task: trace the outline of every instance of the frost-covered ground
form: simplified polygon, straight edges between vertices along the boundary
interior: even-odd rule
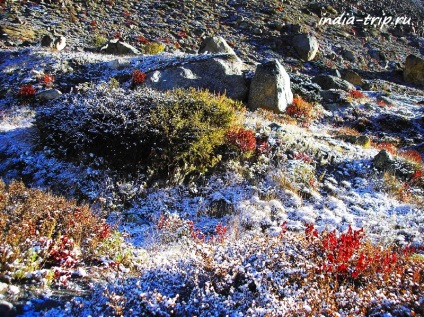
[[[88,202],[109,211],[108,220],[119,225],[134,253],[143,254],[144,260],[135,268],[119,267],[115,269],[85,268],[93,279],[84,285],[86,297],[60,299],[62,306],[36,312],[46,302],[59,296],[47,288],[39,299],[29,297],[24,309],[24,316],[268,316],[326,314],[330,316],[347,316],[369,314],[375,316],[404,316],[414,311],[419,315],[424,305],[422,287],[415,292],[406,289],[399,280],[398,292],[395,285],[385,288],[378,284],[371,292],[368,287],[360,296],[355,285],[340,286],[331,299],[325,297],[334,285],[323,277],[309,281],[311,269],[318,269],[310,257],[310,242],[302,235],[307,225],[313,224],[319,233],[333,231],[346,232],[350,226],[354,229],[362,228],[372,243],[399,247],[424,245],[424,194],[422,188],[409,188],[412,199],[401,201],[383,187],[382,173],[373,168],[373,160],[380,150],[349,143],[334,137],[333,123],[355,111],[366,111],[368,117],[379,117],[383,114],[401,115],[412,121],[423,115],[422,97],[391,94],[392,105],[384,107],[377,105],[378,92],[365,92],[366,98],[332,112],[322,109],[321,117],[306,128],[274,121],[260,112],[246,114],[244,126],[266,137],[272,150],[260,156],[257,161],[231,160],[215,171],[192,183],[163,188],[147,187],[136,179],[117,178],[113,171],[105,171],[73,162],[66,162],[54,157],[49,149],[40,147],[37,142],[37,131],[33,121],[37,108],[30,105],[22,105],[10,94],[0,101],[0,174],[5,180],[22,179],[29,185]],[[135,68],[146,71],[152,67],[180,62],[179,56],[169,60],[169,56],[116,59],[106,55],[70,53],[52,54],[39,49],[20,53],[2,62],[3,86],[32,82],[37,74],[48,70],[63,80],[79,82],[83,73],[91,83],[87,89],[95,89],[102,82],[108,83],[111,77],[126,74]],[[64,287],[78,294],[81,284],[77,280]],[[70,61],[85,66],[80,70],[69,73]],[[423,134],[423,128],[417,125],[409,134]],[[225,234],[215,232],[219,224],[227,227]],[[386,137],[399,137],[402,133],[388,131]],[[203,233],[208,238],[203,242],[193,232]],[[332,303],[338,303],[338,310],[333,310]]]

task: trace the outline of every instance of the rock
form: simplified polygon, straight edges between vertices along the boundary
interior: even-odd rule
[[[341,78],[341,74],[339,70],[337,69],[330,69],[329,71],[329,75],[335,76],[336,77]]]
[[[205,53],[211,54],[224,53],[234,55],[236,55],[234,51],[222,37],[218,36],[213,36],[215,37],[208,37],[204,39],[200,46],[198,53],[200,54]]]
[[[14,285],[9,285],[8,290],[7,292],[12,295],[18,295],[20,292],[20,288]]]
[[[357,73],[351,70],[346,70],[348,71],[345,71],[342,77],[345,80],[349,82],[355,86],[362,86],[364,83],[360,75]]]
[[[41,41],[41,46],[45,47],[49,47],[51,48],[53,47],[54,39],[52,36],[48,35],[44,35]]]
[[[356,138],[355,144],[365,147],[369,147],[371,144],[371,139],[367,136],[361,135]]]
[[[49,90],[45,90],[37,94],[36,96],[39,100],[46,101],[47,101],[59,98],[62,94],[62,92],[56,89],[47,89]]]
[[[251,110],[254,110],[260,107],[267,108],[279,113],[284,112],[287,106],[293,102],[293,94],[290,87],[290,78],[282,65],[275,59],[258,65],[250,86],[248,105]]]
[[[292,44],[295,50],[302,60],[306,61],[311,61],[315,56],[318,51],[319,46],[318,43],[317,39],[313,36],[305,33],[303,34],[294,35]]]
[[[122,55],[133,54],[137,55],[141,54],[137,49],[129,44],[124,42],[119,39],[115,39],[111,40],[104,46],[100,49],[102,51],[109,54]]]
[[[342,90],[331,89],[329,90],[321,90],[320,92],[320,96],[321,96],[323,101],[329,103],[331,103],[340,102],[342,98],[344,93]]]
[[[410,83],[416,84],[424,86],[424,59],[411,54],[406,58],[404,70],[403,75],[405,82]]]
[[[53,45],[55,49],[59,51],[63,50],[66,45],[66,38],[64,36],[60,36],[54,41],[54,45]]]
[[[14,306],[9,302],[2,300],[0,300],[0,316],[6,317],[10,316],[14,316],[15,312],[14,311]]]
[[[394,170],[394,166],[395,162],[393,159],[391,154],[386,150],[382,150],[374,157],[373,162],[374,167],[382,171],[385,171]]]
[[[204,60],[192,61],[179,66],[166,68],[162,70],[157,70],[147,74],[146,85],[150,86],[158,90],[171,90],[175,88],[187,88],[191,87],[207,89],[213,92],[224,94],[229,97],[234,99],[243,100],[247,100],[248,89],[244,77],[243,72],[245,68],[244,64],[236,57],[231,55],[214,57]]]
[[[318,84],[321,88],[325,90],[334,89],[340,89],[346,91],[353,90],[354,86],[350,83],[345,80],[342,79],[334,76],[328,75],[318,75],[313,78],[312,81]]]
[[[354,53],[353,52],[349,50],[345,50],[343,53],[343,57],[349,61],[352,62],[356,62],[356,58]]]
[[[4,294],[7,290],[8,286],[8,284],[1,282],[0,283],[0,294]]]

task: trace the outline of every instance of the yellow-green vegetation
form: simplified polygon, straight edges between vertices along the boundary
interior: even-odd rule
[[[0,277],[5,273],[16,279],[23,279],[27,273],[53,266],[58,266],[66,268],[74,267],[85,262],[90,262],[101,257],[111,258],[115,248],[98,250],[98,246],[106,244],[110,245],[121,244],[123,240],[117,242],[113,237],[113,230],[102,218],[94,214],[88,205],[78,205],[74,202],[61,197],[57,197],[40,190],[26,188],[22,182],[13,181],[8,186],[0,179],[0,229],[0,238],[2,242],[0,246]]]
[[[179,89],[168,93],[172,101],[165,104],[160,104],[157,108],[153,108],[149,116],[150,133],[156,134],[153,139],[161,150],[152,162],[152,167],[159,171],[165,171],[171,177],[180,177],[192,172],[203,173],[210,167],[215,165],[221,158],[217,151],[218,147],[225,143],[225,134],[237,121],[236,109],[241,107],[240,103],[223,96],[216,96],[206,91],[198,91],[194,89],[186,90]]]
[[[147,43],[142,46],[142,51],[144,54],[151,55],[155,55],[160,53],[164,51],[165,47],[165,45],[161,43],[153,42],[149,42],[151,43]]]
[[[92,45],[94,45],[96,47],[100,47],[104,46],[107,42],[107,38],[104,37],[104,36],[97,34],[92,38]]]

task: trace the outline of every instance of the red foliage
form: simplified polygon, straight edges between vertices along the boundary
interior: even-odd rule
[[[41,83],[46,86],[49,87],[51,87],[52,86],[55,79],[55,77],[53,75],[45,74],[41,77],[40,82]]]
[[[265,154],[270,152],[271,150],[271,148],[267,140],[258,139],[256,140],[257,146],[257,150],[259,154]]]
[[[406,159],[413,162],[417,163],[421,163],[422,161],[422,157],[420,153],[415,150],[409,149],[411,150],[406,150],[401,152],[400,155]]]
[[[296,152],[294,155],[294,159],[308,163],[312,163],[313,161],[313,160],[308,154],[301,152]]]
[[[357,90],[353,90],[355,89],[349,91],[350,98],[351,97],[355,99],[360,99],[365,98],[365,95],[361,92]]]
[[[383,100],[381,99],[377,101],[377,105],[381,107],[386,107],[387,105],[387,103]]]
[[[344,274],[348,273],[348,266],[349,262],[357,251],[358,251],[361,245],[361,240],[364,236],[363,229],[357,230],[352,230],[351,226],[349,226],[348,231],[337,237],[335,231],[328,233],[321,239],[322,243],[322,247],[326,255],[328,263],[323,266],[323,269],[328,272],[334,272]],[[366,268],[364,255],[360,256],[358,262],[360,261],[359,265],[357,265],[356,270],[358,270],[363,267]]]
[[[22,98],[31,98],[35,96],[36,92],[36,91],[33,86],[34,85],[29,84],[28,85],[24,85],[20,88],[18,92],[18,96]]]
[[[54,265],[58,265],[64,267],[69,267],[67,268],[74,267],[78,261],[75,256],[72,252],[74,248],[74,242],[66,236],[61,236],[59,243],[54,243],[50,246],[49,251],[49,260],[53,262]]]
[[[253,151],[256,149],[256,142],[255,133],[252,131],[241,128],[239,129],[234,129],[227,132],[226,137],[227,141],[231,144],[237,146],[242,152],[246,152]]]
[[[145,38],[146,37],[139,35],[141,36],[137,36],[139,37],[137,38],[140,43],[144,44],[148,44],[150,41]]]
[[[204,243],[205,241],[206,236],[205,235],[200,229],[194,227],[194,222],[192,221],[187,221],[187,225],[189,226],[190,233],[193,240],[200,243]]]
[[[387,151],[393,155],[396,155],[398,151],[398,149],[392,144],[388,142],[382,142],[378,144],[377,143],[376,148],[377,148],[381,150],[383,150],[383,149]]]
[[[314,228],[314,225],[312,224],[308,224],[306,225],[305,234],[308,240],[315,238],[318,238],[318,230]]]
[[[288,230],[287,225],[287,221],[286,221],[280,226],[281,230],[279,234],[279,238],[282,240],[284,235],[287,231]]]
[[[135,86],[139,85],[145,82],[146,74],[145,73],[138,70],[135,70],[132,75],[132,85]]]
[[[424,173],[420,170],[416,170],[413,175],[412,178],[412,183],[418,182],[419,181],[422,179],[424,179]]]
[[[216,235],[213,239],[219,243],[221,243],[225,240],[227,233],[228,227],[221,224],[221,222],[219,222],[216,227],[215,229]]]
[[[98,230],[97,235],[103,240],[110,236],[111,230],[111,226],[107,224],[102,224]]]
[[[186,32],[182,31],[178,31],[177,34],[179,37],[183,38],[187,38],[187,36]]]

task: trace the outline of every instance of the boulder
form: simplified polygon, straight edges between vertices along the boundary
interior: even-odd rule
[[[66,45],[66,38],[64,36],[60,36],[54,41],[54,45],[53,45],[55,49],[59,51],[63,50]]]
[[[293,94],[290,87],[290,78],[282,65],[276,60],[271,60],[257,66],[256,71],[251,83],[248,101],[248,105],[251,110],[254,110],[260,107],[267,108],[279,113],[284,112],[287,106],[293,102]]]
[[[321,88],[325,90],[334,89],[340,89],[346,91],[353,90],[354,86],[350,83],[345,80],[342,79],[334,76],[328,75],[318,75],[313,78],[312,81],[318,84]]]
[[[394,170],[394,166],[395,162],[390,153],[386,150],[382,150],[374,157],[373,162],[374,167],[382,171],[387,171]]]
[[[362,86],[364,83],[360,75],[357,73],[351,70],[346,70],[348,71],[345,71],[342,78],[355,86]]]
[[[403,74],[404,80],[405,82],[410,83],[416,84],[424,86],[424,59],[411,54],[406,58],[404,70]]]
[[[9,316],[15,316],[16,312],[14,307],[11,303],[4,300],[0,300],[0,316],[8,317]]]
[[[243,72],[245,68],[244,64],[236,57],[231,55],[225,56],[212,56],[208,59],[191,61],[179,66],[164,68],[166,69],[156,70],[147,74],[146,85],[158,90],[171,90],[175,88],[187,88],[192,87],[206,89],[216,93],[226,94],[230,98],[241,100],[247,100],[248,88],[245,81]]]
[[[345,93],[341,90],[332,89],[328,90],[322,90],[320,91],[320,95],[322,98],[323,102],[330,103],[340,102],[341,101],[344,94]]]
[[[213,36],[215,37],[208,37],[204,39],[200,46],[198,53],[200,54],[204,53],[213,54],[224,53],[234,55],[236,55],[234,51],[222,37],[218,36]]]
[[[292,44],[295,50],[302,60],[307,61],[311,61],[315,56],[318,51],[319,45],[317,39],[313,36],[309,34],[303,33],[305,34],[299,34],[294,36],[293,39]]]
[[[51,35],[44,35],[41,41],[41,46],[45,47],[49,47],[51,48],[53,47],[54,39]]]
[[[37,94],[36,98],[42,101],[47,101],[59,98],[62,94],[63,93],[56,89],[47,89],[49,90],[45,90]]]
[[[100,49],[101,51],[109,54],[122,55],[134,54],[136,55],[141,54],[137,49],[129,44],[124,42],[119,39],[115,39],[111,40],[104,46]]]

